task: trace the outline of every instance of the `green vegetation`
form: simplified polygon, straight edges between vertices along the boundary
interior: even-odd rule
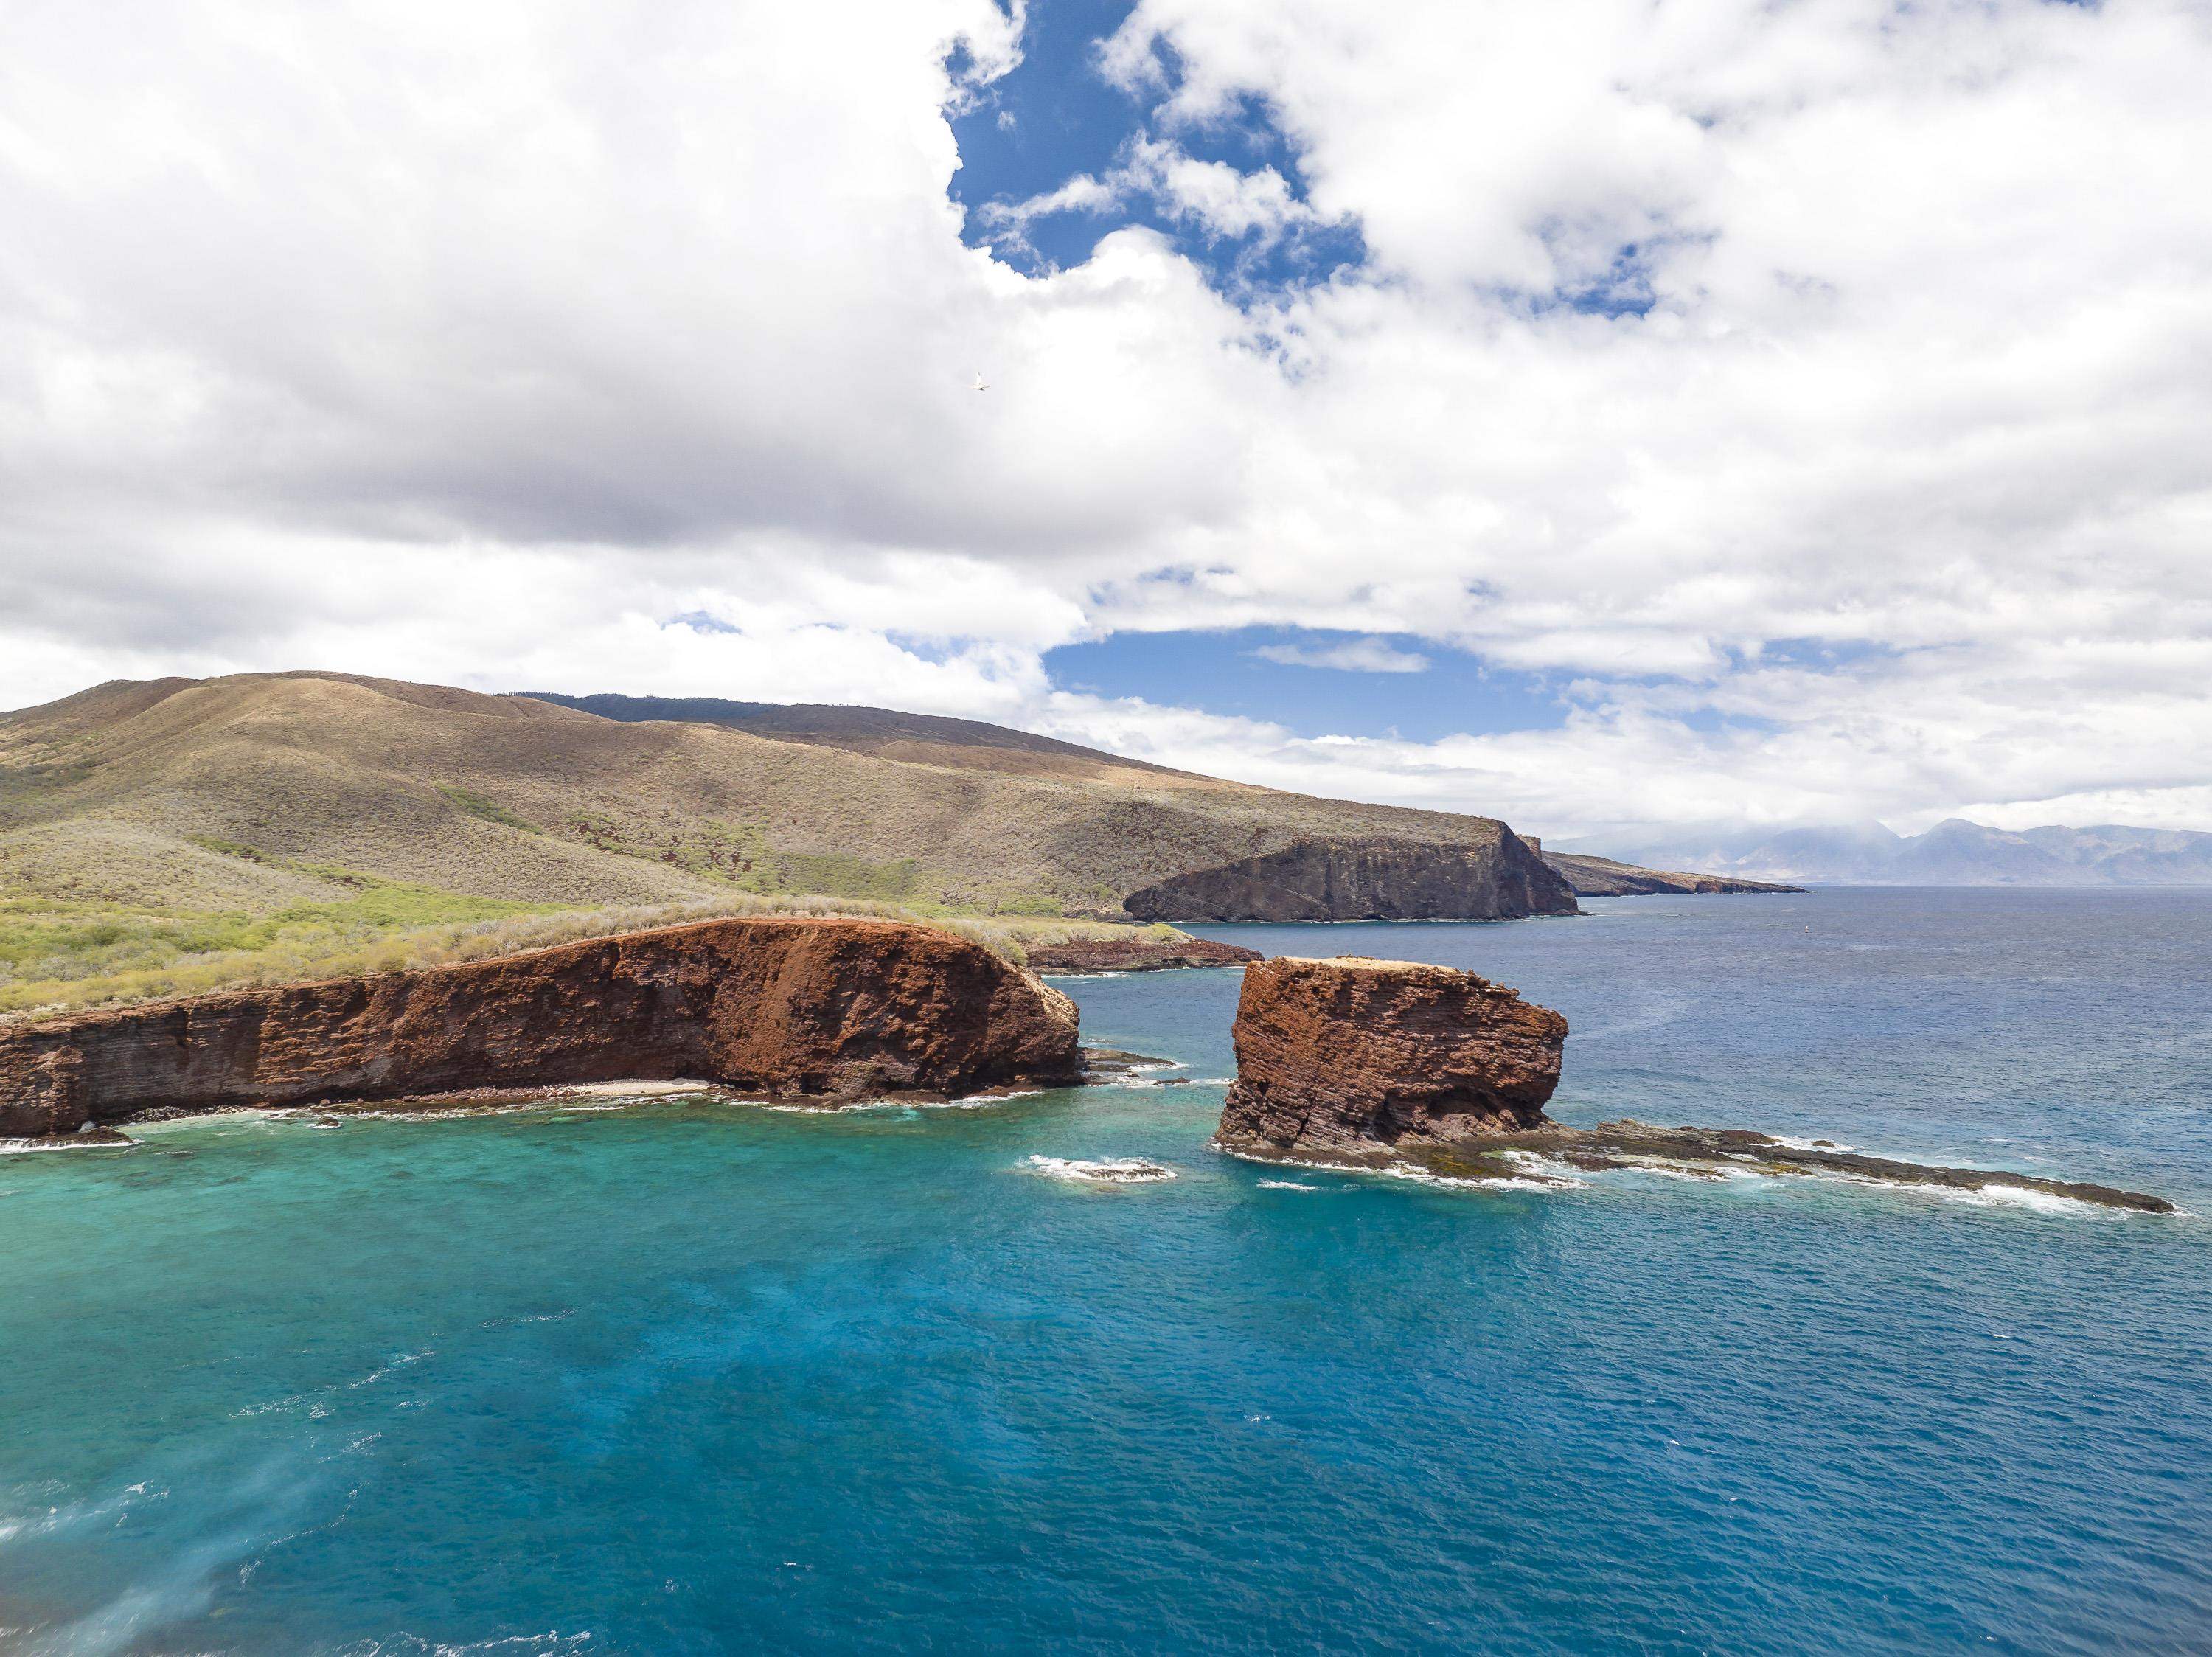
[[[486,899],[322,866],[291,865],[359,888],[344,900],[293,905],[270,913],[150,913],[112,906],[64,906],[43,899],[0,899],[0,1020],[79,1007],[105,1005],[232,988],[401,971],[496,956],[588,937],[732,915],[849,915],[902,920],[956,933],[1020,963],[1032,944],[1076,937],[1116,935],[1135,929],[1103,923],[1048,919],[1005,920],[825,896],[766,896],[733,892],[726,898],[672,905],[592,908]],[[1172,928],[1153,926],[1146,933],[1173,935]]]
[[[342,899],[291,904],[268,912],[145,912],[113,905],[70,906],[37,899],[0,899],[0,1012],[139,999],[232,985],[389,970],[420,964],[421,947],[432,935],[458,933],[470,927],[556,912],[562,906],[474,897],[322,865],[294,864],[253,852],[251,858],[319,877],[351,891]]]
[[[441,785],[439,791],[456,807],[469,815],[533,834],[543,832],[538,826],[517,813],[466,788]]]
[[[915,896],[921,865],[911,858],[876,865],[847,854],[817,855],[772,854],[756,863],[756,875],[771,869],[775,885],[750,887],[754,890],[817,893],[839,898],[897,903]]]
[[[775,850],[763,825],[714,819],[628,825],[603,813],[574,813],[564,825],[570,834],[598,850],[653,861],[722,881],[757,895],[812,895],[875,903],[904,904],[923,898],[924,870],[920,860],[909,856],[877,863],[848,853],[812,854]],[[1058,912],[1056,906],[1036,912]]]
[[[218,855],[234,857],[254,863],[275,863],[281,861],[268,858],[256,848],[240,843],[210,835],[189,835],[184,837],[187,843]]]

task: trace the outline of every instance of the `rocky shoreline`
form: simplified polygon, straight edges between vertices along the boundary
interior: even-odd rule
[[[939,930],[884,921],[805,917],[712,920],[426,971],[232,992],[38,1021],[0,1030],[0,1136],[46,1140],[117,1125],[145,1111],[399,1100],[608,1081],[698,1079],[758,1097],[947,1099],[996,1088],[1073,1084],[1082,1077],[1076,1009],[1064,995],[976,944]]]
[[[837,1106],[887,1100],[940,1101],[1044,1087],[1132,1082],[1173,1062],[1079,1044],[1074,1004],[1033,975],[963,938],[896,922],[771,917],[702,922],[423,972],[232,992],[34,1022],[0,1030],[0,1136],[12,1151],[128,1145],[119,1125],[240,1107],[436,1114],[553,1102],[559,1095],[647,1095],[701,1086],[751,1099]],[[1218,1149],[1252,1160],[1484,1182],[1569,1183],[1557,1170],[1644,1169],[1692,1178],[1819,1177],[1971,1192],[2014,1191],[2154,1215],[2176,1211],[2166,1198],[2100,1184],[1909,1161],[1746,1130],[1657,1126],[1626,1118],[1578,1129],[1548,1118],[1569,1028],[1563,1016],[1476,975],[1426,963],[1354,958],[1264,959],[1247,966],[1233,1033],[1238,1064],[1213,1139]],[[1243,963],[1255,953],[1201,939],[1103,939],[1076,970],[1129,971]]]

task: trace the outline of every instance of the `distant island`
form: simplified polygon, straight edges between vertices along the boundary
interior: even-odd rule
[[[1579,899],[1669,894],[1790,893],[1804,891],[1801,886],[1723,875],[1645,868],[1601,856],[1553,852],[1532,839],[1546,862],[1569,881]]]
[[[2014,832],[1953,818],[1919,835],[1900,836],[1878,822],[1771,832],[1682,835],[1613,848],[1643,862],[1702,869],[1740,879],[1846,886],[1929,886],[2081,887],[2212,886],[2212,833],[2114,825],[2079,828],[2047,825]]]

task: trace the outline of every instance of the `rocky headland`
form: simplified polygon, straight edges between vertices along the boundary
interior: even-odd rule
[[[1698,1177],[1820,1175],[1972,1191],[2014,1190],[2147,1213],[2172,1213],[2169,1201],[2144,1193],[1990,1170],[1936,1167],[1871,1156],[1818,1141],[1807,1145],[1751,1130],[1657,1126],[1626,1119],[1582,1130],[1552,1121],[1543,1112],[1559,1081],[1567,1025],[1563,1016],[1474,974],[1426,964],[1348,958],[1315,961],[1275,958],[1248,969],[1233,1033],[1239,1073],[1225,1100],[1215,1143],[1235,1155],[1325,1167],[1412,1170],[1451,1179],[1544,1181],[1543,1163],[1591,1170],[1638,1167]]]
[[[1544,862],[1567,880],[1579,899],[1661,894],[1705,894],[1803,893],[1805,887],[1723,875],[1649,868],[1594,855],[1576,855],[1541,851]]]
[[[1199,967],[1241,966],[1263,959],[1259,951],[1218,941],[1180,935],[1163,939],[1139,933],[1125,936],[1075,938],[1027,946],[1027,964],[1033,972],[1057,973],[1124,972]]]
[[[112,1128],[146,1112],[372,1100],[624,1080],[696,1079],[759,1096],[842,1100],[878,1096],[950,1097],[1018,1086],[1074,1084],[1082,1077],[1076,1009],[1065,996],[975,943],[941,931],[890,921],[767,917],[717,920],[573,943],[524,954],[411,972],[235,991],[41,1020],[0,1029],[0,1136],[43,1138]]]
[[[1496,919],[1578,912],[1571,885],[1514,833],[1500,825],[1493,834],[1455,844],[1381,835],[1304,840],[1273,851],[1173,876],[1133,892],[1122,900],[1127,913],[1140,920],[1177,922]]]

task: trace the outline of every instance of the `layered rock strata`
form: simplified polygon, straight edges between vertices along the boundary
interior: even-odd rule
[[[1537,1124],[1558,1082],[1567,1025],[1563,1016],[1474,974],[1431,965],[1349,957],[1322,960],[1273,958],[1247,969],[1233,1034],[1238,1067],[1216,1136],[1224,1148],[1276,1154],[1361,1153],[1409,1143],[1448,1143]]]
[[[1238,966],[1261,959],[1261,952],[1224,942],[1180,935],[1164,940],[1140,934],[1124,937],[1077,938],[1029,947],[1027,961],[1031,970],[1042,972],[1139,972],[1191,967]]]
[[[1303,840],[1273,852],[1177,875],[1133,892],[1122,901],[1127,914],[1145,921],[1300,922],[1340,920],[1498,919],[1577,912],[1571,886],[1510,830],[1501,827],[1491,839],[1445,844],[1383,836]]]
[[[143,1111],[356,1100],[634,1079],[700,1079],[759,1095],[843,1099],[889,1095],[956,1096],[1005,1086],[1073,1083],[1081,1078],[1076,1010],[1066,996],[975,943],[943,932],[887,921],[775,917],[718,920],[573,943],[525,954],[407,973],[228,992],[0,1028],[0,1136],[51,1136],[122,1122]]]
[[[1226,1099],[1215,1142],[1237,1155],[1328,1166],[1411,1169],[1462,1180],[1566,1183],[1543,1169],[1644,1167],[1717,1178],[1741,1174],[1817,1176],[1970,1191],[2017,1191],[2155,1214],[2173,1212],[2170,1201],[2142,1192],[1999,1171],[1929,1166],[1868,1155],[1835,1145],[1794,1142],[1752,1130],[1658,1126],[1624,1119],[1583,1130],[1550,1121],[1542,1110],[1558,1085],[1566,1022],[1560,1015],[1474,975],[1425,964],[1346,958],[1327,960],[1270,959],[1248,969],[1234,1031],[1239,1074]]]

